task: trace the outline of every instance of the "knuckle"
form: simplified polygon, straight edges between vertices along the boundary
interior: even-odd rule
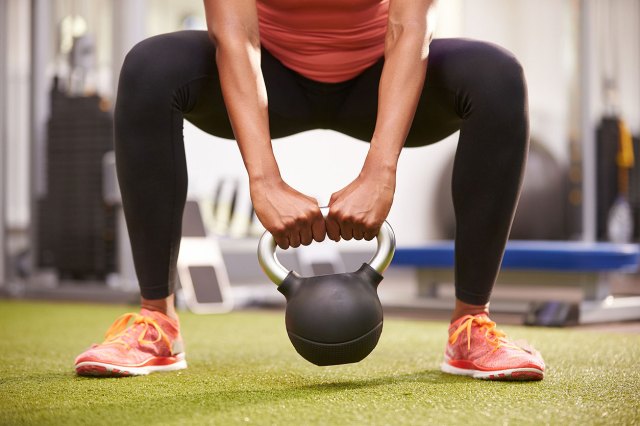
[[[337,222],[340,224],[347,224],[351,223],[351,220],[349,216],[345,214],[340,214],[337,218]]]
[[[279,237],[281,238],[286,233],[286,229],[282,223],[281,225],[277,225],[273,227],[270,231],[274,237],[278,238]]]
[[[379,228],[381,224],[376,221],[370,220],[365,220],[363,223],[364,227],[368,230],[372,232],[374,232]]]
[[[282,223],[282,228],[283,232],[285,232],[290,229],[294,227],[296,225],[296,221],[294,218],[288,217],[287,218],[283,218]]]
[[[301,228],[299,227],[303,227],[309,222],[307,214],[302,214],[304,215],[299,216],[294,219],[294,223],[296,227]]]

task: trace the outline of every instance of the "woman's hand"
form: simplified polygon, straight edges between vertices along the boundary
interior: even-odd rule
[[[269,182],[260,181],[256,182],[251,182],[250,186],[252,202],[257,216],[265,228],[273,235],[277,245],[283,249],[305,245],[309,245],[314,240],[319,242],[323,241],[326,235],[325,221],[318,206],[317,200],[301,193],[292,188],[281,179],[276,179]]]
[[[391,207],[395,189],[397,161],[411,126],[422,90],[426,73],[428,52],[433,26],[435,2],[430,0],[406,1],[392,0],[389,4],[389,13],[385,43],[385,59],[379,85],[378,113],[368,155],[361,173],[352,183],[331,197],[329,214],[325,225],[330,239],[337,241],[341,238],[348,240],[352,238],[371,240],[376,236]]]
[[[365,166],[359,176],[343,189],[333,194],[329,202],[330,209],[326,221],[327,234],[331,240],[338,241],[342,238],[348,241],[352,238],[370,240],[376,237],[391,208],[395,189],[395,171],[384,168],[373,170],[369,169]]]

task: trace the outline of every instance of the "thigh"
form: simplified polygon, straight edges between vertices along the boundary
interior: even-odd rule
[[[185,118],[207,132],[224,137],[232,137],[232,132],[227,118],[219,85],[217,69],[215,61],[215,49],[206,31],[178,31],[148,38],[134,46],[125,59],[120,76],[117,101],[117,109],[121,123],[127,121],[127,128],[142,128],[143,122],[150,131],[167,133],[163,125],[169,122],[171,117],[180,122]]]
[[[499,72],[500,63],[510,56],[506,51],[492,44],[468,39],[434,39],[430,46],[429,62],[423,88],[405,146],[410,147],[427,145],[443,139],[461,129],[465,119],[472,113],[474,104],[492,96],[483,83],[491,75]],[[377,115],[378,87],[383,64],[381,61],[366,71],[355,80],[349,96],[344,103],[333,126],[336,130],[365,141],[369,141],[373,134]]]
[[[277,138],[287,136],[310,129],[313,125],[311,107],[306,96],[297,81],[297,75],[285,67],[267,51],[263,49],[261,61],[262,70],[268,97],[269,125],[272,138]],[[184,113],[187,120],[202,130],[215,136],[232,139],[234,136],[225,105],[215,62],[215,49],[212,44],[210,50],[207,54],[210,58],[210,64],[206,74],[190,81],[181,88],[179,97],[189,99],[188,108]]]

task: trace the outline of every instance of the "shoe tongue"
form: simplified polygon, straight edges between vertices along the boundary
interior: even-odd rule
[[[145,317],[149,317],[153,319],[165,330],[169,329],[173,330],[178,328],[178,322],[162,313],[157,311],[148,310],[148,309],[143,308],[140,310],[140,314]]]
[[[460,323],[461,323],[468,320],[470,316],[471,317],[478,318],[485,317],[483,318],[488,318],[488,314],[484,313],[479,313],[481,314],[469,315],[465,315],[461,317],[460,317],[450,324],[455,325],[460,325]]]
[[[490,319],[486,313],[479,313],[481,314],[471,315],[465,315],[457,319],[453,322],[450,324],[449,329],[454,331],[464,322],[470,319],[469,318],[469,317]]]

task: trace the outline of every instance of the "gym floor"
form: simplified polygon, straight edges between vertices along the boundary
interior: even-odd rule
[[[547,329],[507,325],[503,328],[515,339],[526,339],[543,353],[549,369],[543,382],[517,383],[486,382],[441,373],[438,368],[446,335],[446,319],[402,318],[388,311],[380,344],[368,358],[358,364],[319,368],[298,357],[287,338],[281,310],[239,311],[224,315],[200,316],[183,312],[181,319],[187,347],[189,368],[180,372],[121,379],[96,379],[76,377],[72,369],[74,356],[98,339],[115,316],[131,310],[132,306],[14,301],[0,301],[0,353],[0,424],[270,424],[511,424],[638,424],[640,420],[640,370],[636,367],[640,354],[640,337],[631,326],[628,333],[601,332],[590,329]]]

